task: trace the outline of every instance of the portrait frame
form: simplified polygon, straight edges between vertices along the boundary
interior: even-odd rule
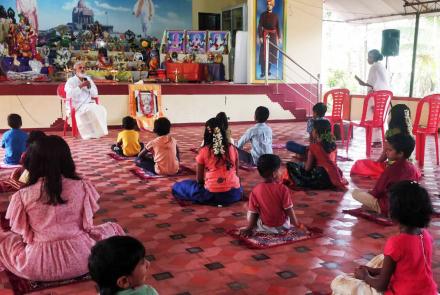
[[[160,117],[163,117],[161,89],[161,85],[155,84],[128,84],[129,92],[129,103],[128,107],[130,116],[136,119],[137,124],[140,130],[151,131],[153,130],[155,120]],[[139,100],[147,97],[149,106],[143,107],[141,101]]]
[[[207,31],[193,30],[195,31],[186,31],[186,53],[189,54],[195,53],[196,54],[205,54],[207,51]]]
[[[229,31],[208,31],[208,45],[207,43],[208,49],[207,47],[208,52],[216,54],[229,54],[229,46],[230,42],[229,37],[230,36]]]
[[[255,47],[253,64],[254,62],[253,72],[251,77],[254,83],[263,83],[265,80],[265,65],[263,65],[265,61],[264,42],[264,23],[266,23],[270,31],[267,31],[272,42],[277,44],[279,48],[286,52],[287,21],[286,14],[286,10],[287,0],[254,0],[254,16],[253,18],[255,31],[253,35],[253,43]],[[271,64],[270,67],[268,81],[271,82],[275,82],[284,79],[284,71],[283,62],[284,56],[275,49],[269,48],[269,60]],[[271,2],[275,4],[272,11],[272,15],[276,15],[278,26],[277,30],[272,17],[261,17],[267,12],[268,2]],[[263,43],[261,43],[260,38],[262,38]],[[260,19],[262,23],[260,25]],[[279,33],[274,33],[275,31]]]
[[[186,39],[185,34],[186,36],[186,31],[184,30],[167,30],[166,35],[166,51],[169,53],[175,52],[180,53],[185,53],[185,47]]]

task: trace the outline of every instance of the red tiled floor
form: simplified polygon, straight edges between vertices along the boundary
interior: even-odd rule
[[[265,250],[250,250],[237,243],[223,231],[233,227],[246,225],[245,214],[233,214],[246,212],[246,203],[242,202],[223,208],[200,206],[179,207],[171,198],[170,187],[179,178],[159,179],[144,181],[133,176],[128,170],[134,166],[130,161],[114,161],[106,155],[118,132],[113,130],[110,135],[102,139],[85,141],[67,137],[81,175],[92,180],[101,195],[101,210],[96,214],[95,223],[114,220],[121,224],[129,233],[142,241],[152,262],[149,281],[161,294],[290,294],[325,293],[329,291],[329,284],[334,277],[343,272],[351,272],[356,265],[367,262],[372,256],[381,252],[387,238],[398,231],[396,227],[385,227],[342,213],[343,209],[360,206],[351,197],[350,192],[345,193],[332,191],[296,191],[292,194],[297,215],[305,224],[323,228],[324,237]],[[194,154],[188,150],[202,140],[203,127],[180,127],[172,129],[181,149],[183,163],[190,167],[194,165]],[[428,140],[423,182],[432,194],[435,207],[440,212],[439,186],[440,168],[433,163],[433,142]],[[274,132],[274,143],[284,142],[291,139],[305,140],[305,123],[278,123],[270,125]],[[39,292],[33,294],[73,294],[78,295],[97,294],[93,282],[88,282]],[[350,182],[350,189],[371,187],[374,181],[363,178],[348,178],[352,162],[340,162],[339,165]],[[354,159],[365,158],[365,143],[362,131],[355,131],[356,140],[350,147],[349,156]],[[260,179],[257,171],[239,171],[247,194]],[[440,219],[432,222],[430,229],[438,248],[440,244]],[[437,250],[432,258],[436,281],[440,285],[440,254]],[[4,273],[0,273],[0,294],[12,294],[8,281]],[[232,125],[233,136],[236,140],[251,125]],[[286,150],[274,150],[285,162],[292,157]],[[0,204],[0,210],[6,210],[8,194],[2,194]],[[143,133],[142,138],[145,142],[154,136],[149,133]],[[0,177],[6,177],[11,171],[0,170]],[[380,150],[375,149],[372,157],[377,157]],[[340,149],[339,154],[345,156],[345,150]],[[376,240],[368,234],[377,233]],[[210,271],[207,265],[215,268]]]

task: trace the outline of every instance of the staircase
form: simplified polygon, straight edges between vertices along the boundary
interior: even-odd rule
[[[295,95],[290,88],[284,87],[281,85],[278,86],[278,92],[275,84],[268,84],[267,87],[267,96],[274,102],[278,103],[283,109],[288,111],[294,115],[296,121],[306,121],[307,117],[311,115],[310,110],[309,103],[302,100],[301,95]],[[295,84],[290,86],[295,87]]]
[[[307,117],[312,115],[312,106],[320,100],[320,96],[321,90],[319,74],[316,77],[300,65],[289,56],[280,48],[275,44],[270,41],[269,34],[265,33],[266,37],[266,53],[265,80],[267,88],[267,96],[274,102],[278,103],[284,110],[288,110],[294,115],[296,120],[303,121],[307,119]],[[278,76],[269,83],[268,72],[270,59],[277,61],[270,63],[271,67],[278,73],[280,68],[283,68],[284,77],[279,79]],[[269,48],[275,49],[277,53],[270,52]],[[303,81],[309,81],[309,83],[297,82],[298,80]]]

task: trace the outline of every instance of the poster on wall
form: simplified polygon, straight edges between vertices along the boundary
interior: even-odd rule
[[[167,48],[167,52],[170,53],[175,52],[180,53],[184,53],[185,51],[185,31],[183,30],[168,30],[166,36]]]
[[[225,31],[209,31],[208,33],[209,43],[208,47],[208,51],[215,54],[228,54],[229,52],[229,32]]]
[[[205,31],[187,31],[186,34],[186,53],[192,54],[193,53],[198,54],[202,54],[206,53],[206,42],[207,32]]]
[[[24,14],[29,18],[31,25],[39,31],[40,35],[45,35],[52,31],[60,33],[69,29],[74,32],[90,31],[93,24],[97,21],[103,26],[103,30],[112,35],[120,35],[129,30],[142,37],[151,36],[158,38],[162,36],[164,31],[169,28],[178,29],[183,29],[192,27],[192,0],[123,0],[125,1],[115,0],[90,1],[80,0],[2,0],[1,3],[7,10],[10,6],[15,12],[16,18],[21,11]]]
[[[285,43],[283,39],[286,33],[285,26],[285,0],[256,0],[254,20],[256,24],[255,45],[256,50],[255,55],[255,80],[265,80],[265,67],[266,63],[265,46],[265,39],[268,35],[270,42],[274,45],[269,45],[269,53],[268,80],[283,80],[283,57],[281,53],[279,53],[275,46],[285,51]]]

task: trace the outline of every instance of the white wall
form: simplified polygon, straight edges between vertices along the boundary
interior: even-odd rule
[[[248,121],[253,121],[253,116],[255,108],[261,105],[270,108],[270,120],[277,120],[294,119],[294,116],[288,111],[283,110],[279,104],[273,102],[265,95],[260,95],[255,94],[251,95],[163,95],[162,99],[164,114],[174,123],[202,123],[214,116],[221,111],[225,111],[233,122]],[[0,96],[1,105],[0,112],[0,129],[9,129],[6,119],[8,114],[13,113],[17,113],[22,116],[23,124],[23,128],[49,128],[52,123],[62,116],[61,113],[60,101],[57,96]],[[128,115],[128,95],[100,95],[100,103],[107,109],[107,124],[111,126],[121,125],[122,118]]]

